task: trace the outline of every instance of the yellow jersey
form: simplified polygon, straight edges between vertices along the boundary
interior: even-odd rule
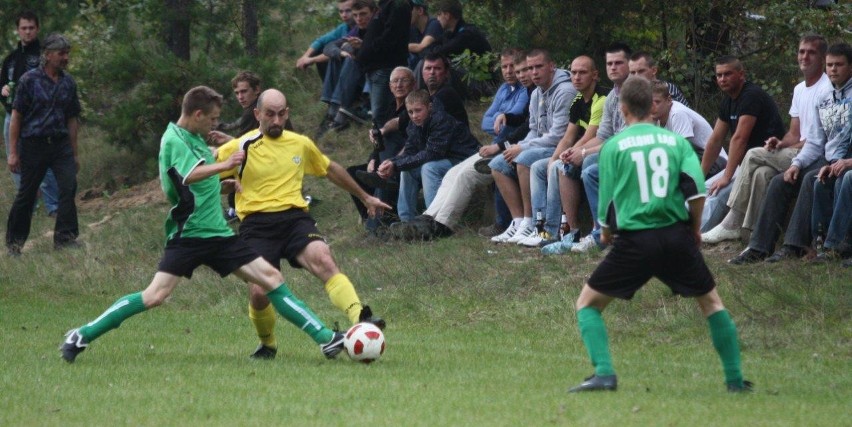
[[[237,215],[241,220],[250,214],[258,212],[279,212],[291,209],[300,209],[307,210],[308,204],[301,194],[304,174],[321,177],[326,175],[330,164],[330,159],[322,153],[308,137],[285,130],[279,138],[269,138],[256,129],[230,141],[218,148],[217,161],[224,161],[237,150],[245,150],[246,158],[241,166],[219,174],[223,178],[238,177],[243,191],[237,192],[235,198]]]

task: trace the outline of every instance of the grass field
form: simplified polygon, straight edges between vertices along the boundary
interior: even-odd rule
[[[53,224],[40,212],[35,218],[31,245],[20,259],[0,258],[0,425],[242,425],[272,423],[299,425],[840,425],[848,415],[852,388],[850,377],[850,311],[852,271],[836,266],[811,266],[799,263],[736,268],[723,262],[737,247],[706,251],[722,295],[740,328],[745,376],[757,383],[757,393],[733,396],[725,392],[720,364],[710,342],[707,328],[692,301],[672,297],[661,283],[653,281],[630,304],[615,302],[605,313],[620,387],[617,393],[570,395],[565,391],[592,371],[577,331],[573,302],[600,255],[544,258],[534,251],[491,244],[467,230],[438,242],[417,244],[374,241],[363,236],[345,194],[321,179],[308,182],[311,194],[322,200],[313,211],[343,270],[354,280],[363,300],[389,321],[385,358],[370,366],[353,363],[344,356],[328,362],[308,338],[280,319],[277,329],[281,350],[273,362],[250,361],[246,355],[257,345],[246,312],[246,289],[233,278],[222,279],[204,268],[180,287],[166,306],[133,318],[97,341],[70,366],[59,359],[57,349],[65,330],[93,319],[118,297],[147,286],[160,254],[165,203],[157,201],[125,205],[129,195],[139,198],[138,188],[113,193],[104,205],[85,205],[80,209],[84,250],[53,252],[48,234]],[[288,284],[328,322],[346,322],[343,315],[332,307],[318,282],[303,271],[283,270]],[[0,214],[5,220],[12,197],[5,189],[0,198]],[[357,148],[335,150],[333,158],[357,157]],[[2,174],[2,189],[11,188],[7,174]]]

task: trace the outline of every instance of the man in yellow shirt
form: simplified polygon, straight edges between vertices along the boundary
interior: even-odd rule
[[[285,95],[276,89],[269,89],[259,95],[255,115],[260,124],[259,129],[247,133],[222,145],[217,152],[217,161],[223,161],[236,151],[244,150],[246,158],[240,167],[222,173],[222,177],[237,176],[239,184],[236,200],[237,214],[241,221],[240,236],[272,265],[280,267],[282,257],[294,268],[304,268],[325,283],[325,288],[333,304],[342,310],[353,324],[364,321],[371,322],[384,329],[385,321],[373,316],[369,306],[362,306],[354,287],[346,275],[340,272],[325,241],[308,212],[308,204],[302,196],[302,183],[304,175],[327,176],[330,181],[361,199],[371,216],[390,206],[363,191],[350,176],[344,168],[324,155],[308,137],[284,130],[284,124],[290,116]],[[275,313],[261,287],[253,285],[251,289],[249,315],[257,330],[261,343],[252,358],[270,359],[275,357],[277,347],[274,333]]]

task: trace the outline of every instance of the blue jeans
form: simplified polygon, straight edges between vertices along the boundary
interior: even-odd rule
[[[388,68],[371,71],[367,75],[367,82],[369,83],[370,103],[373,123],[379,127],[381,127],[392,117],[393,113],[394,97],[390,91],[389,84],[390,75],[393,69]]]
[[[555,147],[530,147],[525,149],[514,159],[514,163],[523,165],[531,168],[533,163],[541,159],[550,157],[555,149]],[[498,155],[489,162],[489,166],[492,170],[514,178],[517,178],[517,173],[512,165],[508,164],[502,155]]]
[[[418,195],[422,186],[426,206],[429,206],[434,198],[441,184],[443,177],[455,164],[460,162],[456,160],[442,159],[426,163],[416,168],[406,171],[402,171],[400,175],[400,185],[397,206],[399,216],[402,221],[409,221],[418,215]]]
[[[534,214],[540,211],[543,212],[545,221],[545,230],[553,236],[557,235],[561,220],[562,209],[559,188],[559,171],[563,166],[562,161],[557,159],[551,164],[550,168],[547,167],[550,157],[536,161],[532,166],[530,173],[530,184],[532,209]]]
[[[490,186],[493,188],[495,209],[495,223],[498,229],[506,229],[513,220],[511,213],[502,195],[495,185],[493,184]]]
[[[326,77],[323,81],[321,100],[326,103],[339,105],[345,108],[351,106],[358,95],[364,84],[364,75],[355,61],[349,58],[345,58],[341,61],[337,60],[328,61]]]
[[[506,141],[509,136],[517,129],[517,126],[504,126],[498,134],[494,134],[493,128],[489,129],[483,129],[483,132],[490,136],[494,138],[492,143],[503,142],[501,141]]]
[[[593,229],[592,233],[596,238],[599,243],[600,227],[598,215],[599,193],[599,171],[598,162],[599,154],[596,153],[588,156],[583,160],[581,178],[589,205],[593,222]]]
[[[700,231],[703,233],[708,232],[722,222],[730,209],[727,205],[730,195],[734,187],[733,182],[721,189],[715,194],[711,196],[707,196],[705,200],[705,205],[703,210]]]
[[[852,222],[852,174],[847,171],[839,177],[828,179],[823,183],[816,180],[814,184],[814,201],[812,211],[812,229],[816,235],[821,233],[825,238],[824,245],[826,249],[843,250],[844,243],[848,245],[847,237],[850,235]]]
[[[48,169],[43,180],[40,185],[40,189],[47,213],[50,214],[57,212],[59,203],[58,196],[59,191],[57,182],[52,169]],[[11,113],[7,113],[5,119],[3,132],[7,157],[10,150],[9,128],[11,119]],[[20,188],[21,174],[12,172],[11,175],[16,191]]]

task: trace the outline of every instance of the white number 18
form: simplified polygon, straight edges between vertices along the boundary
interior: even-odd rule
[[[661,148],[654,148],[648,154],[648,163],[652,171],[650,178],[650,186],[654,196],[660,198],[667,197],[668,189],[669,174],[668,167],[668,159],[666,151]],[[631,154],[631,158],[636,165],[637,172],[640,191],[640,198],[643,203],[648,203],[650,200],[648,176],[645,157],[643,152],[636,151]]]

